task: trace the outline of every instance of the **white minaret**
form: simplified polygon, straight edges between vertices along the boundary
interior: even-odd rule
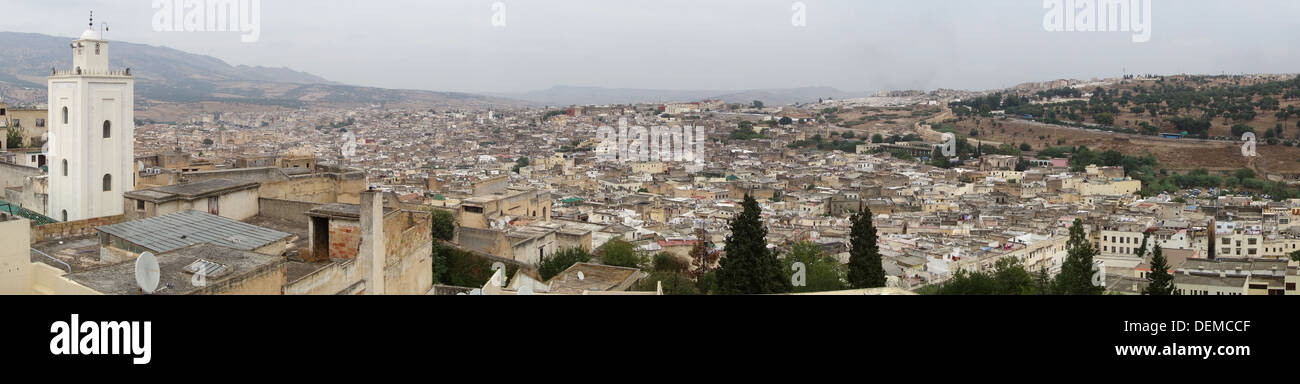
[[[108,44],[94,28],[92,13],[90,28],[71,44],[73,68],[66,70],[53,70],[48,80],[49,168],[48,179],[49,191],[47,215],[58,220],[74,221],[122,214],[124,207],[123,194],[134,189],[134,117],[133,113],[134,81],[129,69],[118,71],[110,70],[108,63]]]

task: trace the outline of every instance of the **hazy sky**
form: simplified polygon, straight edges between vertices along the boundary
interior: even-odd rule
[[[964,89],[999,88],[1029,81],[1117,76],[1126,68],[1130,73],[1295,73],[1300,65],[1300,0],[1153,0],[1151,42],[1134,44],[1131,32],[1046,32],[1044,0],[805,0],[807,27],[793,27],[792,0],[505,0],[505,27],[493,27],[493,0],[261,0],[261,40],[242,44],[237,32],[155,32],[153,0],[0,0],[0,30],[74,37],[86,28],[88,10],[110,25],[109,40],[159,45],[220,58],[230,63],[292,68],[344,83],[380,87],[475,92],[520,92],[564,85],[664,89],[742,89],[831,86],[848,91],[951,88]]]

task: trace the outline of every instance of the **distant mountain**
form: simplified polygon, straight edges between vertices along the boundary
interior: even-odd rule
[[[831,98],[838,99],[865,97],[868,93],[851,93],[828,87],[814,87],[779,89],[765,89],[736,91],[714,90],[673,90],[623,89],[592,87],[556,86],[549,89],[522,93],[499,93],[493,95],[553,106],[574,105],[653,103],[672,102],[687,102],[705,100],[722,100],[728,103],[750,103],[757,100],[769,105],[780,105],[815,102],[821,99]]]
[[[193,54],[170,48],[115,41],[111,41],[110,65],[115,68],[130,68],[135,76],[138,104],[148,101],[187,103],[212,101],[294,106],[312,103],[362,104],[404,104],[436,106],[512,105],[520,102],[468,94],[370,88],[344,85],[314,75],[285,68],[234,66],[214,57]],[[0,32],[0,45],[5,53],[0,56],[0,98],[12,104],[39,104],[45,102],[46,77],[52,68],[67,69],[72,60],[69,44],[75,38],[26,33]]]

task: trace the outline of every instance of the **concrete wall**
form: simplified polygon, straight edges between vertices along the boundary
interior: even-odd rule
[[[431,214],[427,212],[399,211],[387,215],[384,219],[384,230],[386,254],[385,275],[385,294],[411,295],[426,294],[432,287],[433,280],[432,271],[432,247]]]
[[[287,220],[296,223],[304,223],[309,219],[305,214],[305,212],[324,204],[304,201],[297,201],[266,198],[258,198],[258,215],[262,216]]]
[[[61,269],[56,268],[43,263],[32,263],[31,272],[31,283],[30,294],[49,295],[103,295],[101,293],[68,279],[63,277],[66,271]]]
[[[345,291],[362,280],[362,275],[357,262],[351,260],[343,262],[337,262],[310,274],[288,283],[284,289],[284,295],[334,295]]]
[[[29,241],[30,222],[24,219],[13,219],[6,221],[0,222],[0,295],[19,294],[28,294],[30,290],[30,271],[31,267]]]
[[[25,180],[29,177],[41,176],[45,174],[38,168],[22,166],[14,164],[0,162],[0,184],[3,188],[16,187],[23,187]]]
[[[282,258],[279,262],[272,263],[250,272],[241,279],[233,279],[210,285],[194,292],[190,295],[281,295],[285,286],[286,272],[285,262]]]

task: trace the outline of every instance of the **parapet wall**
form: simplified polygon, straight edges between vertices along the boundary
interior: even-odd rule
[[[97,233],[96,228],[98,227],[117,224],[125,221],[126,215],[117,215],[70,222],[63,222],[32,227],[30,236],[32,244],[61,239],[74,238],[93,235]]]

